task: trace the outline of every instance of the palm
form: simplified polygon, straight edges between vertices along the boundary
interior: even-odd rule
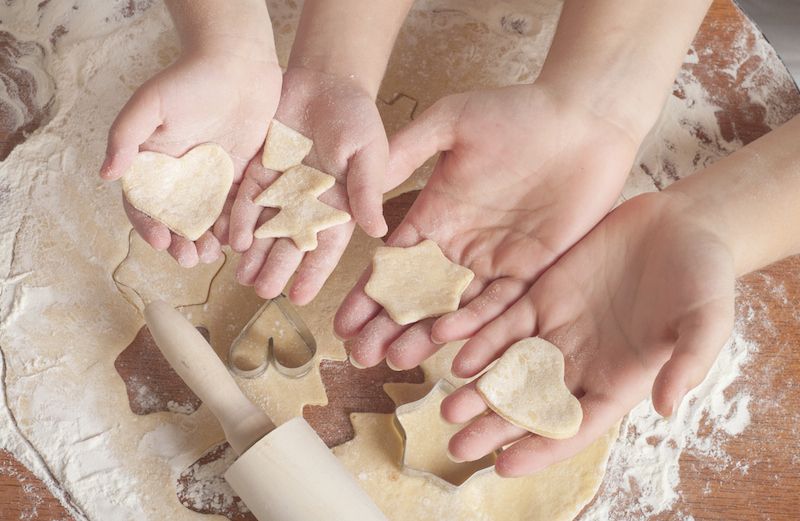
[[[690,216],[674,210],[676,204],[669,193],[638,197],[620,206],[536,282],[527,295],[470,340],[454,361],[454,372],[462,376],[474,376],[501,354],[506,347],[518,339],[538,334],[562,348],[566,361],[565,381],[584,407],[584,422],[577,437],[560,442],[531,436],[491,415],[476,421],[454,438],[450,449],[470,460],[476,453],[494,449],[491,435],[478,443],[470,441],[471,431],[493,425],[496,433],[506,443],[527,435],[501,458],[500,467],[510,475],[530,472],[572,455],[598,437],[652,391],[657,409],[670,415],[674,402],[699,381],[732,329],[735,269],[729,252],[710,231],[697,226]],[[449,420],[464,421],[482,411],[462,404],[475,402],[472,388],[467,388],[442,408]]]
[[[109,153],[112,161],[104,166],[104,174],[111,178],[121,176],[139,150],[151,150],[178,157],[197,145],[208,142],[217,143],[228,152],[234,162],[234,182],[226,205],[214,228],[214,234],[208,231],[195,243],[169,232],[167,228],[125,203],[126,212],[138,233],[156,249],[167,249],[183,266],[191,266],[200,261],[211,262],[220,255],[220,243],[227,240],[228,220],[233,200],[246,166],[262,145],[268,123],[274,113],[280,92],[280,70],[275,63],[249,58],[245,61],[233,59],[229,56],[189,56],[181,58],[142,85],[123,109],[113,125],[109,135]]]
[[[603,217],[617,199],[635,152],[634,144],[622,132],[584,112],[561,106],[552,96],[528,85],[456,96],[433,109],[435,122],[427,124],[424,114],[416,128],[392,139],[392,169],[410,171],[434,152],[428,142],[444,150],[430,180],[388,243],[406,247],[428,238],[438,243],[450,259],[471,269],[477,277],[464,299],[479,295],[471,309],[482,309],[481,316],[458,322],[440,323],[432,331],[439,342],[467,335],[501,311],[517,299],[541,273]],[[359,285],[344,304],[336,329],[342,336],[351,337],[366,329],[371,344],[358,353],[361,362],[369,365],[379,362],[388,351],[390,364],[402,368],[414,367],[435,348],[428,339],[432,323],[414,328],[415,337],[402,340],[421,347],[394,354],[390,341],[398,337],[402,329],[391,323],[383,313],[377,315],[377,304],[370,304]],[[441,133],[441,119],[452,125],[444,135],[426,135],[427,126]],[[382,345],[375,345],[375,329],[385,340]],[[353,349],[361,350],[359,338],[355,338]]]
[[[163,122],[153,133],[143,147],[174,155],[180,155],[192,147],[205,142],[214,142],[226,149],[233,159],[235,166],[235,183],[240,181],[247,163],[253,158],[261,145],[270,119],[276,108],[280,90],[280,79],[265,64],[263,69],[239,71],[224,65],[224,61],[201,60],[179,60],[146,83],[141,88],[156,90],[163,112]],[[250,81],[240,81],[232,76],[246,74],[251,77]],[[214,78],[225,78],[225,83],[213,81]],[[213,107],[213,114],[209,114],[208,107]],[[253,76],[261,79],[255,81]]]
[[[276,119],[309,137],[315,142],[310,155],[304,162],[335,177],[337,183],[319,198],[322,202],[351,213],[359,224],[373,234],[385,234],[380,207],[382,176],[386,168],[388,145],[384,129],[376,105],[369,95],[348,81],[306,69],[290,69],[284,77],[284,89]],[[292,275],[297,271],[289,296],[295,303],[304,304],[315,296],[337,264],[347,245],[354,228],[353,221],[318,233],[319,245],[314,251],[302,254],[289,239],[268,239],[252,240],[255,227],[275,214],[275,210],[258,207],[252,201],[277,178],[278,173],[266,170],[255,160],[248,168],[234,206],[231,243],[235,250],[244,252],[237,275],[239,283],[255,286],[257,293],[264,298],[273,298],[283,290]]]

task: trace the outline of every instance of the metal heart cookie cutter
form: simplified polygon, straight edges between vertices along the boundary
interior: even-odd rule
[[[279,373],[290,378],[300,378],[311,370],[317,350],[315,338],[303,320],[283,294],[264,303],[249,321],[231,345],[227,359],[229,368],[235,375],[245,378],[254,378],[263,375],[271,363]]]

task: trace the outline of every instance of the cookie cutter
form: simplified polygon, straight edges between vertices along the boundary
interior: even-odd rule
[[[497,450],[483,457],[479,462],[485,459],[487,464],[475,470],[459,482],[453,482],[432,472],[407,464],[408,436],[399,418],[406,413],[414,411],[425,406],[435,393],[442,392],[447,396],[457,389],[452,383],[445,379],[439,379],[427,394],[418,400],[401,405],[396,408],[393,417],[394,427],[402,442],[401,471],[406,474],[412,476],[424,477],[449,492],[453,493],[466,486],[471,482],[478,479],[483,475],[494,473],[495,469],[494,463],[501,450]],[[476,466],[482,464],[477,462]]]
[[[250,379],[256,378],[265,373],[270,364],[281,374],[291,378],[300,378],[309,372],[313,365],[317,350],[316,340],[304,321],[282,293],[276,298],[266,301],[252,317],[231,344],[227,359],[229,369],[237,376]],[[264,323],[268,317],[267,312],[273,305],[287,321],[302,341],[301,353],[295,348],[282,345],[277,348],[272,326]],[[251,367],[244,368],[237,365],[238,355],[245,349],[251,354],[261,355],[258,363]],[[256,337],[255,341],[250,339],[251,333]]]

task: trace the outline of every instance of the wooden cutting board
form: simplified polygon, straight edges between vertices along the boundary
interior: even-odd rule
[[[767,321],[747,325],[745,336],[757,341],[761,348],[744,369],[744,375],[734,387],[745,387],[753,399],[750,409],[752,423],[743,434],[729,441],[723,448],[736,461],[748,462],[747,470],[711,468],[705,461],[684,453],[681,460],[680,498],[675,508],[697,520],[753,520],[794,521],[800,518],[800,440],[796,425],[800,417],[800,259],[793,257],[743,279],[742,299],[760,303]],[[734,60],[735,41],[744,35],[750,49],[764,44],[763,35],[751,33],[743,16],[730,0],[716,0],[695,42],[695,49],[710,49],[713,64],[702,71],[693,70],[720,106],[718,117],[725,132],[747,144],[768,131],[763,108],[751,105],[743,87],[744,76],[732,76],[723,72]],[[353,370],[345,364],[331,362],[323,371],[323,378],[330,401],[327,407],[306,407],[304,414],[330,444],[342,443],[347,437],[347,431],[338,427],[351,411],[392,412],[393,404],[381,390],[380,383],[387,380],[420,381],[422,375],[417,371],[395,374],[383,366],[366,372]],[[9,453],[0,450],[0,521],[21,519],[34,520],[69,519],[65,511],[38,480]],[[142,351],[117,363],[121,378],[144,369],[150,374],[156,387],[172,397],[181,391],[170,371],[166,370],[156,356],[149,356],[146,343],[136,344]],[[39,124],[34,119],[21,128],[0,128],[0,154],[2,158]],[[389,202],[385,210],[392,226],[396,226],[414,200],[414,193]],[[800,92],[787,84],[769,95],[791,102],[795,113],[800,113]],[[9,65],[6,53],[0,53],[0,72]],[[7,39],[0,38],[0,48],[13,44]],[[675,515],[669,513],[652,519],[674,519]],[[247,516],[230,514],[235,519],[252,519]],[[747,67],[756,68],[760,64],[755,60]],[[181,396],[188,403],[192,402],[192,396]],[[786,70],[775,73],[789,76]]]

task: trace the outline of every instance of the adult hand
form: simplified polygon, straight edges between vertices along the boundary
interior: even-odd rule
[[[580,400],[584,415],[578,435],[567,440],[554,440],[530,434],[490,412],[472,384],[466,385],[442,401],[442,416],[452,423],[472,422],[450,440],[449,451],[456,459],[473,460],[511,443],[498,457],[496,470],[503,476],[517,476],[535,472],[578,453],[606,431],[652,391],[653,405],[664,417],[672,414],[688,391],[700,383],[733,330],[735,265],[731,249],[721,236],[714,214],[691,206],[684,194],[670,191],[639,196],[622,204],[552,267],[548,269],[522,298],[493,321],[474,324],[480,330],[466,343],[453,361],[453,373],[466,378],[478,374],[517,340],[538,335],[557,345],[565,355],[565,383]],[[468,310],[455,311],[448,319],[475,318]]]
[[[389,182],[400,182],[436,152],[443,152],[431,178],[387,244],[393,246],[411,246],[426,238],[435,241],[450,260],[469,268],[477,275],[462,299],[470,302],[463,313],[434,322],[430,319],[405,328],[396,324],[362,291],[370,273],[366,273],[344,301],[335,320],[335,329],[342,338],[350,339],[351,359],[357,366],[373,366],[385,358],[393,368],[406,369],[414,367],[438,349],[438,344],[473,334],[476,321],[499,314],[520,297],[547,267],[583,236],[612,208],[620,193],[639,144],[622,126],[595,113],[592,108],[560,97],[557,91],[536,84],[460,94],[442,99],[391,139]]]

